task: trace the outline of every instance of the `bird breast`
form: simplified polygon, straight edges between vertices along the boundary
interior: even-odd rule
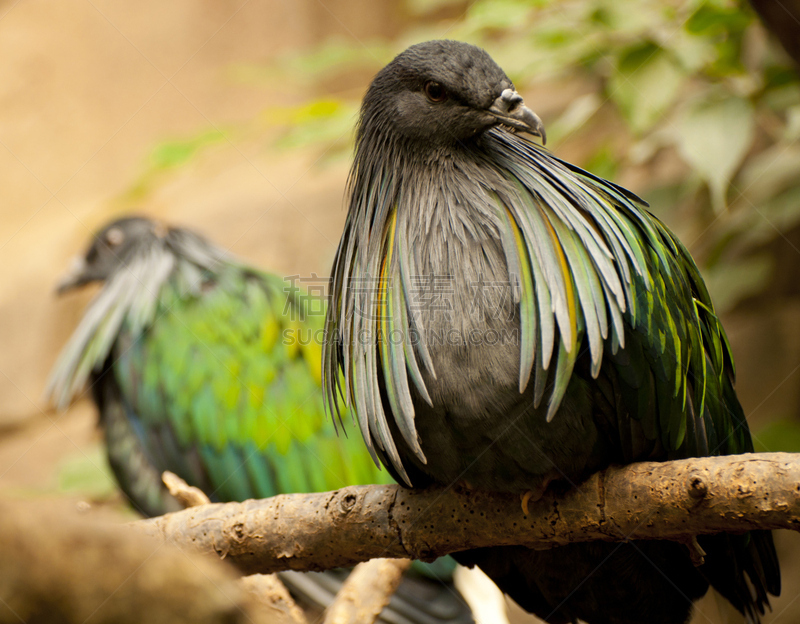
[[[500,240],[496,201],[489,192],[491,182],[471,174],[469,167],[447,167],[440,171],[438,184],[430,180],[416,186],[410,205],[399,206],[398,220],[411,216],[397,227],[407,227],[411,265],[414,269],[407,298],[409,313],[413,317],[431,356],[437,377],[424,380],[433,401],[446,409],[462,403],[467,393],[478,403],[492,404],[507,388],[514,388],[519,375],[520,330],[518,308],[514,300],[504,253]]]

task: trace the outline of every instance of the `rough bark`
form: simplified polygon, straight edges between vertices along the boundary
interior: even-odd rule
[[[581,540],[669,539],[690,543],[694,535],[721,532],[741,532],[753,529],[800,528],[800,455],[776,453],[694,459],[613,467],[591,477],[580,486],[564,493],[548,492],[524,514],[519,495],[435,489],[408,490],[395,486],[359,486],[324,493],[285,495],[263,500],[201,506],[137,523],[144,531],[227,558],[246,573],[288,570],[316,570],[348,566],[377,557],[427,559],[470,548],[518,544],[541,550]]]
[[[241,578],[240,583],[256,604],[273,620],[277,618],[292,624],[308,624],[303,611],[298,607],[288,591],[276,574],[255,574]],[[170,471],[163,471],[162,480],[171,495],[182,504],[184,508],[188,508],[211,504],[209,497],[201,489],[189,485],[180,477]]]
[[[268,617],[268,621],[274,622],[278,620],[287,624],[307,624],[307,620],[303,612],[297,605],[285,586],[275,574],[254,574],[242,578],[241,583],[245,590],[251,597],[254,603],[258,605],[262,613]]]
[[[411,559],[390,559],[378,558],[359,564],[348,577],[335,599],[326,611],[324,624],[373,624],[399,585],[405,572],[411,566]]]
[[[131,532],[118,517],[76,512],[74,505],[51,501],[0,501],[0,623],[60,624],[135,624],[146,622],[153,624],[277,624],[276,618],[264,616],[240,587],[236,571],[223,563],[192,553],[182,552],[171,544]]]
[[[169,471],[162,472],[162,481],[167,488],[170,494],[180,502],[184,508],[188,508],[211,503],[210,499],[203,491],[196,487],[188,485],[181,477]]]

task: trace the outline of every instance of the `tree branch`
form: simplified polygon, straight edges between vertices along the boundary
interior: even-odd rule
[[[427,559],[470,548],[519,544],[541,550],[573,542],[599,540],[668,539],[690,543],[694,535],[723,532],[741,532],[754,529],[800,528],[800,454],[770,453],[682,460],[662,463],[649,462],[610,468],[592,476],[580,486],[562,494],[549,492],[540,500],[529,505],[529,515],[525,515],[518,495],[436,489],[408,490],[395,486],[358,486],[325,493],[285,495],[263,500],[201,506],[136,523],[144,530],[228,559],[246,573],[288,570],[316,570],[348,566],[377,557]]]
[[[181,478],[170,471],[164,471],[162,474],[162,481],[170,493],[184,508],[188,508],[211,503],[210,499],[203,491],[196,487],[190,486]]]
[[[379,558],[360,563],[351,573],[327,610],[323,624],[371,624],[376,621],[382,610],[388,603],[411,564],[410,559],[388,559]]]
[[[308,624],[304,614],[296,604],[288,591],[276,574],[254,574],[241,578],[240,582],[255,604],[259,605],[262,610],[273,615],[280,614],[283,619],[295,624]],[[186,508],[196,507],[211,504],[209,497],[203,491],[196,487],[188,485],[182,478],[170,471],[163,471],[162,476],[162,481],[167,488],[170,494]]]

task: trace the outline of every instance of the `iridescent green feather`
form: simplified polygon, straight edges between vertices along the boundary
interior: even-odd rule
[[[726,404],[732,392],[733,368],[727,341],[697,267],[682,244],[630,193],[550,156],[545,150],[504,132],[492,132],[498,146],[492,155],[514,180],[540,200],[531,202],[522,194],[524,213],[518,210],[514,215],[520,222],[535,216],[537,208],[548,220],[557,236],[548,238],[540,229],[531,231],[539,240],[526,239],[529,253],[553,273],[561,255],[568,261],[576,295],[572,322],[566,325],[558,317],[558,303],[552,307],[560,332],[554,391],[551,396],[551,406],[559,401],[571,370],[572,350],[563,333],[564,327],[576,327],[591,350],[594,375],[598,372],[598,358],[608,359],[630,390],[630,416],[641,421],[646,434],[658,437],[672,456],[686,456],[686,448],[697,445],[696,439],[687,443],[687,400],[692,400],[692,431],[709,436],[710,454],[740,450],[735,445],[723,447],[718,432],[729,438],[743,426],[730,417]],[[566,296],[562,286],[552,289],[553,279],[545,276],[551,295]],[[614,276],[608,274],[608,259],[613,258]],[[517,158],[510,159],[503,150],[512,150]],[[585,234],[592,230],[600,239]]]
[[[387,474],[376,469],[357,436],[338,436],[322,411],[318,343],[323,316],[309,316],[305,310],[312,301],[300,295],[286,296],[286,283],[278,278],[232,268],[216,276],[214,283],[201,297],[184,299],[168,296],[174,305],[158,311],[158,320],[135,343],[129,351],[119,354],[117,376],[146,430],[168,425],[186,451],[197,448],[212,488],[219,488],[220,497],[235,499],[270,496],[280,492],[333,489],[354,483],[353,473],[361,477],[358,483],[389,482]],[[155,369],[136,387],[127,387],[128,371],[142,360]],[[153,396],[159,396],[165,409],[148,411],[136,409]],[[342,474],[342,457],[350,467],[347,474]],[[183,475],[195,482],[204,475]],[[194,396],[186,406],[186,391]],[[337,470],[329,470],[328,463],[337,464]]]
[[[375,466],[358,435],[338,435],[323,411],[320,367],[322,330],[325,311],[321,302],[302,294],[279,277],[261,273],[233,261],[220,260],[221,253],[206,244],[189,248],[194,236],[176,229],[170,244],[182,244],[190,259],[161,242],[132,259],[127,270],[112,278],[99,293],[63,353],[53,373],[48,391],[63,406],[81,389],[93,371],[100,371],[108,359],[135,428],[158,470],[170,469],[224,500],[271,496],[280,492],[328,490],[354,484],[392,482],[388,474]]]

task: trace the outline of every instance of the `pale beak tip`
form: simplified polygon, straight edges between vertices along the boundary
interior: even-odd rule
[[[87,267],[86,261],[83,257],[79,256],[73,259],[69,268],[61,277],[57,282],[55,290],[56,294],[60,296],[69,291],[84,283],[84,273]]]

